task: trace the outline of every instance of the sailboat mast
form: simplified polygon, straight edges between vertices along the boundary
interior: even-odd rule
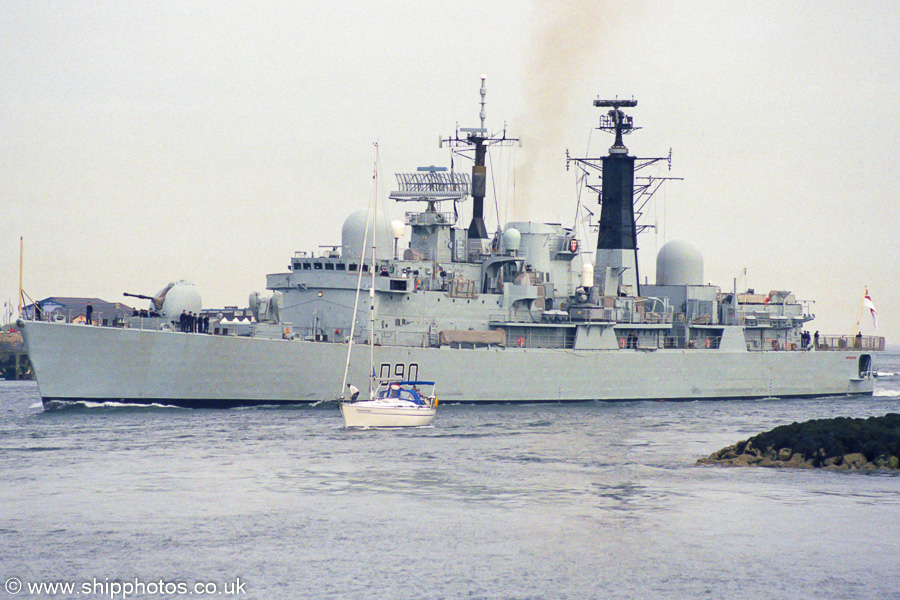
[[[352,347],[355,339],[355,332],[357,320],[357,313],[359,305],[359,301],[363,271],[361,267],[358,271],[358,275],[351,324],[350,334],[348,342],[348,349],[345,364],[345,368],[339,398],[343,400],[349,374],[349,369],[352,351]],[[368,245],[369,228],[367,223],[364,234],[360,255],[363,259]]]
[[[371,304],[370,313],[370,328],[369,332],[370,356],[369,398],[372,398],[374,390],[374,342],[375,320],[375,297],[376,243],[377,239],[376,230],[377,198],[378,151],[378,145],[376,141],[375,145],[375,153],[373,179],[373,194],[371,203],[372,221],[372,231],[371,264],[370,269],[371,273],[370,300]]]
[[[23,303],[23,238],[24,237],[20,236],[20,258],[19,281],[18,308],[18,313],[20,317],[22,313]]]

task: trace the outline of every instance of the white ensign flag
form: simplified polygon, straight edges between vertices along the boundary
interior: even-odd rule
[[[875,307],[869,295],[867,288],[866,288],[864,297],[863,302],[863,306],[869,309],[872,317],[875,329],[877,329],[877,312]]]

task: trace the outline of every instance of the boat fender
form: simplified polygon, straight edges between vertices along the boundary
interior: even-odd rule
[[[708,350],[711,346],[711,343],[709,338],[705,339],[705,346]]]
[[[525,345],[525,338],[520,336],[517,341],[518,346],[520,347],[524,347]]]
[[[439,397],[435,396],[433,404],[434,407],[437,407],[438,403],[438,398]]]

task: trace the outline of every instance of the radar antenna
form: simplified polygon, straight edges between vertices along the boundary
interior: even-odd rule
[[[635,130],[633,126],[633,118],[620,110],[621,107],[637,107],[637,101],[633,99],[631,100],[605,100],[597,99],[592,103],[596,107],[609,107],[613,108],[605,115],[601,116],[600,121],[599,129],[608,132],[615,134],[615,140],[614,144],[609,151],[612,154],[623,154],[627,153],[627,149],[624,145],[622,136]]]

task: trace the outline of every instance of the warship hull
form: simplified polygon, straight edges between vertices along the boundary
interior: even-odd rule
[[[725,349],[591,350],[529,348],[420,348],[380,346],[375,349],[376,369],[397,377],[436,379],[441,382],[441,402],[530,402],[725,399],[779,397],[810,397],[873,394],[873,380],[869,373],[860,373],[860,364],[870,364],[870,355],[856,350],[757,352]],[[225,408],[242,406],[295,404],[334,400],[338,395],[348,348],[346,344],[88,326],[59,323],[20,321],[29,357],[33,363],[44,404],[82,402],[172,405],[193,408]],[[351,365],[350,381],[365,381],[369,374],[368,356]]]
[[[622,110],[637,107],[636,99],[593,100],[602,111],[599,129],[616,136],[607,156],[565,157],[601,207],[599,218],[580,203],[573,226],[512,220],[489,237],[484,219],[489,150],[515,145],[518,140],[485,128],[485,86],[482,78],[480,128],[460,128],[440,142],[450,150],[450,168],[431,166],[396,175],[398,188],[388,197],[404,207],[405,220],[390,222],[373,193],[370,204],[345,217],[339,242],[320,252],[296,251],[285,272],[268,273],[265,294],[250,293],[248,309],[254,317],[239,327],[219,313],[211,334],[191,333],[201,305],[198,291],[187,281],[172,282],[154,296],[131,294],[151,301],[146,320],[140,313],[106,328],[65,323],[63,315],[36,314],[19,322],[45,406],[63,402],[110,402],[171,405],[196,408],[313,403],[340,397],[347,356],[353,358],[348,381],[364,382],[370,378],[438,381],[443,402],[530,402],[729,399],[863,395],[873,393],[872,354],[884,349],[883,337],[809,335],[810,305],[783,287],[759,293],[752,289],[723,289],[705,279],[701,250],[684,240],[672,239],[657,252],[656,283],[641,282],[637,255],[640,211],[666,177],[638,175],[648,167],[672,158],[635,158],[623,143],[623,135],[633,132],[633,118]],[[576,224],[591,223],[598,231],[594,249]],[[470,226],[460,223],[461,205],[471,199]],[[475,160],[470,174],[455,169],[456,159]],[[366,351],[352,354],[350,344],[371,346],[375,362]],[[377,150],[373,190],[378,189]]]

